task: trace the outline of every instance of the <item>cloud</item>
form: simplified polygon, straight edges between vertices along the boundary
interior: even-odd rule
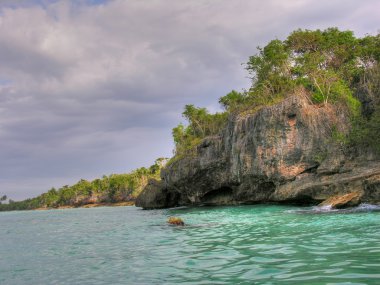
[[[260,1],[237,0],[233,1],[184,1],[170,0],[140,1],[136,0],[94,1],[40,1],[2,1],[0,5],[0,125],[0,190],[12,198],[27,198],[43,192],[52,186],[72,183],[81,178],[91,179],[102,174],[124,172],[153,162],[156,157],[172,155],[171,128],[179,122],[183,105],[189,103],[217,110],[217,98],[232,90],[250,87],[243,64],[257,47],[276,37],[283,39],[291,31],[298,28],[325,28],[331,26],[354,30],[358,36],[379,29],[378,13],[380,6],[379,1],[313,1],[309,0],[285,1],[276,0]]]

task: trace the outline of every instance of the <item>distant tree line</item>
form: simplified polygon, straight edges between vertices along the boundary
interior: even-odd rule
[[[34,198],[24,200],[15,202],[10,199],[8,204],[0,204],[0,211],[19,210],[24,210],[40,208],[54,208],[62,206],[79,206],[94,203],[110,203],[128,201],[133,201],[144,187],[150,178],[159,178],[160,171],[166,160],[163,158],[158,158],[153,165],[148,168],[142,167],[126,174],[114,174],[90,181],[82,179],[75,184],[71,186],[66,185],[58,189],[52,188],[48,191]],[[3,201],[8,198],[4,195],[0,200]]]

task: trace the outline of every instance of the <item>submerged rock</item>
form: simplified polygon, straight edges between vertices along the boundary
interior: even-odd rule
[[[182,219],[178,217],[171,217],[168,219],[168,223],[172,225],[180,226],[184,226],[185,225]]]

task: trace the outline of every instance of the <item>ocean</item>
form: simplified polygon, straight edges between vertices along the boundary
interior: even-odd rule
[[[110,207],[36,211],[0,212],[0,285],[27,284],[92,284],[275,284],[380,284],[380,212],[378,207],[364,205],[354,210],[331,211],[319,208],[270,205],[252,205],[246,206],[182,208],[145,211],[135,207]],[[183,219],[185,226],[173,226],[166,224],[169,216],[176,216]]]

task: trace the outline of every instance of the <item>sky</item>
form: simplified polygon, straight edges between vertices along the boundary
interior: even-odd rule
[[[207,108],[212,112],[219,111],[218,98],[234,89],[239,91],[250,87],[250,81],[243,65],[257,48],[276,38],[283,40],[294,29],[324,29],[331,26],[354,31],[356,36],[378,33],[380,26],[380,1],[376,0],[265,0],[197,0],[78,0],[74,1],[22,0],[0,0],[0,195],[5,194],[14,201],[36,196],[54,187],[72,184],[81,179],[89,180],[114,173],[125,173],[142,166],[148,167],[159,157],[171,157],[173,148],[171,129],[183,121],[181,114],[185,103]]]

